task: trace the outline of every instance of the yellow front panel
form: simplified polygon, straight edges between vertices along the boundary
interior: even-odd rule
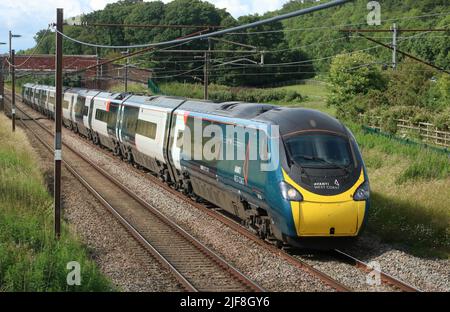
[[[364,218],[364,213],[361,217],[360,213],[364,211],[365,206],[365,202],[347,201],[349,202],[335,203],[295,202],[291,203],[295,224],[298,225],[296,229],[299,236],[355,236],[358,232],[360,221]],[[334,235],[330,235],[330,228],[334,228]]]
[[[357,188],[364,182],[364,173],[362,169],[359,178],[355,185],[347,191],[337,195],[331,196],[326,196],[315,194],[304,189],[292,180],[283,169],[285,181],[297,189],[303,195],[304,201],[300,202],[291,202],[291,208],[296,229],[298,236],[356,236],[364,218],[365,212],[365,201],[354,201],[352,197]],[[334,235],[329,234],[331,227],[335,229]]]

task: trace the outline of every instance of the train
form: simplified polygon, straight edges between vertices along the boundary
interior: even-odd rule
[[[354,243],[364,230],[370,205],[370,186],[366,168],[359,147],[353,134],[344,124],[329,115],[312,109],[285,107],[267,104],[235,102],[217,102],[158,95],[149,96],[76,88],[64,88],[62,98],[62,123],[68,128],[137,167],[150,172],[175,189],[198,201],[210,202],[240,222],[260,237],[279,246],[325,249],[335,248]],[[22,102],[50,118],[55,118],[55,87],[28,83],[22,87]]]

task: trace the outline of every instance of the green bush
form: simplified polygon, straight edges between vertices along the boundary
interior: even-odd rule
[[[273,89],[240,88],[234,88],[213,84],[209,86],[209,99],[218,102],[239,101],[253,103],[291,102],[297,101],[303,101],[304,99],[301,94],[293,90]],[[187,84],[174,82],[163,84],[160,87],[164,94],[174,96],[179,96],[197,99],[203,98],[203,86],[200,84]]]
[[[450,107],[448,107],[446,108],[434,117],[433,122],[435,126],[439,129],[443,131],[450,131]]]

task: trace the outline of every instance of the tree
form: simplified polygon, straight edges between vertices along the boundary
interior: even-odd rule
[[[368,54],[361,52],[350,54],[343,54],[336,56],[333,60],[330,68],[329,79],[331,86],[331,91],[328,100],[328,105],[334,105],[337,109],[337,113],[339,117],[345,117],[355,113],[355,104],[350,101],[357,96],[366,95],[371,90],[384,90],[386,86],[386,81],[374,57]]]
[[[159,1],[154,1],[152,2],[146,2],[140,3],[134,7],[130,13],[126,17],[124,21],[125,24],[161,24],[165,14],[165,6],[163,2]],[[133,44],[149,42],[154,42],[156,38],[161,32],[161,28],[154,27],[156,28],[125,28],[125,37],[126,41]]]
[[[434,70],[425,65],[413,60],[407,59],[401,63],[397,70],[390,73],[388,89],[386,93],[391,106],[408,106],[425,107],[427,104],[427,93],[431,86],[431,79],[434,74]]]

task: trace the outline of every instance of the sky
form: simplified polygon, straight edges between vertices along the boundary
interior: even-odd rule
[[[12,46],[16,51],[33,47],[35,43],[33,37],[37,31],[47,28],[48,24],[55,20],[56,8],[63,7],[65,18],[102,9],[109,3],[115,2],[118,0],[0,0],[0,42],[8,43],[8,33],[10,29],[15,34],[23,35],[21,38],[13,38]],[[207,0],[220,8],[224,8],[235,17],[243,15],[258,13],[260,14],[281,8],[288,0]],[[0,45],[0,54],[8,52],[8,45]],[[161,0],[166,3],[172,0]]]

